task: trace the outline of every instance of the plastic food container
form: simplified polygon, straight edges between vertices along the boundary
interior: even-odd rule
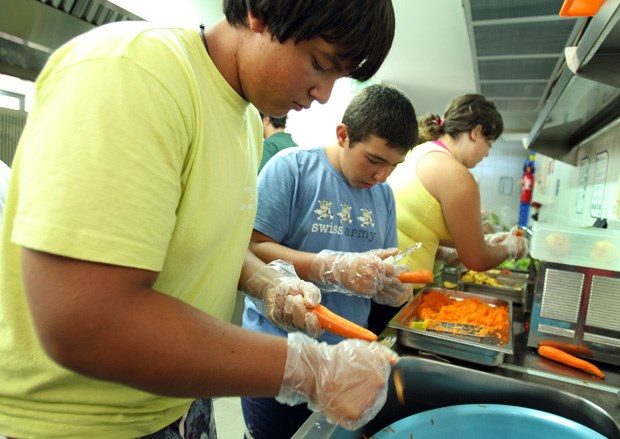
[[[540,260],[568,265],[579,266],[616,271],[620,271],[620,232],[615,230],[594,228],[584,228],[547,224],[536,223],[533,227],[533,235],[530,245],[530,253],[532,257]]]
[[[436,354],[471,362],[487,366],[497,366],[503,362],[505,354],[513,354],[513,341],[512,324],[513,320],[512,307],[512,302],[508,300],[495,298],[490,296],[446,289],[431,287],[421,291],[393,317],[388,326],[397,330],[399,343],[405,346]],[[457,300],[469,298],[475,298],[492,306],[508,306],[509,320],[505,342],[489,337],[482,337],[453,334],[446,332],[438,332],[421,328],[411,327],[410,323],[417,320],[416,311],[421,302],[422,295],[428,291],[438,291]]]

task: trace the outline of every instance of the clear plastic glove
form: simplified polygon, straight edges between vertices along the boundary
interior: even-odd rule
[[[485,234],[484,237],[486,244],[491,246],[500,244],[502,242],[511,235],[510,234],[509,232],[495,232],[497,233],[493,233]]]
[[[395,287],[398,291],[395,295],[404,295],[404,290],[398,288],[395,277],[406,270],[406,267],[382,260],[398,253],[398,249],[373,250],[363,253],[347,252],[337,252],[329,250],[323,250],[316,255],[311,265],[309,273],[309,280],[319,285],[322,289],[348,295],[355,295],[373,299],[379,292],[384,292],[387,297]]]
[[[324,331],[321,327],[317,315],[309,310],[319,304],[321,300],[321,294],[319,288],[311,283],[302,280],[298,277],[292,264],[281,260],[276,260],[258,270],[250,276],[243,286],[243,290],[255,305],[260,313],[277,326],[287,331],[300,330],[315,338],[322,335]]]
[[[329,421],[349,430],[355,430],[372,420],[385,403],[387,396],[387,386],[391,368],[398,360],[398,355],[380,343],[371,343],[355,339],[347,339],[335,345],[320,343],[299,333],[290,333],[288,337],[288,349],[284,376],[277,400],[281,403],[293,406],[307,401],[310,410],[323,412]]]
[[[522,236],[517,236],[517,229],[515,226],[507,235],[504,239],[497,243],[505,247],[508,253],[508,259],[516,259],[523,258],[527,256],[528,252],[529,243],[527,239]]]
[[[444,263],[449,266],[457,266],[461,264],[460,258],[458,252],[455,248],[451,247],[439,246],[436,254],[436,258]]]
[[[507,259],[513,259],[525,257],[528,252],[528,241],[521,236],[517,236],[517,228],[515,227],[509,232],[501,232],[486,234],[485,237],[485,242],[489,245],[495,246],[496,245],[501,245],[506,248],[508,255]]]
[[[379,304],[395,307],[401,306],[413,297],[413,289],[414,285],[409,283],[403,283],[396,277],[403,272],[407,271],[407,267],[402,265],[396,265],[395,269],[394,276],[387,276],[382,284],[379,288],[372,300]]]

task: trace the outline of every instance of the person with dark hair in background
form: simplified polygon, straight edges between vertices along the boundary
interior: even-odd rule
[[[372,85],[361,90],[353,97],[336,129],[336,142],[327,146],[289,149],[271,159],[260,174],[258,184],[258,207],[250,249],[265,262],[281,259],[292,261],[301,278],[314,283],[321,288],[322,304],[335,313],[367,328],[371,302],[378,302],[395,310],[412,297],[412,286],[399,281],[396,276],[406,269],[383,260],[397,252],[396,215],[393,194],[386,180],[388,176],[416,143],[418,130],[414,108],[408,98],[396,88],[384,85]],[[242,407],[247,429],[254,439],[289,439],[312,413],[304,406],[289,407],[272,398],[249,398],[242,398]],[[254,299],[246,298],[242,324],[244,328],[285,337],[287,332],[272,324]],[[319,339],[335,345],[344,339],[326,331]]]
[[[263,138],[264,136],[262,157],[258,172],[260,172],[268,160],[280,151],[288,148],[297,146],[291,135],[283,130],[286,128],[287,116],[277,117],[261,114],[263,129]]]
[[[262,138],[259,113],[281,116],[328,100],[336,80],[346,76],[366,81],[379,69],[392,44],[395,22],[391,0],[223,0],[224,17],[209,28],[183,29],[136,21],[105,24],[67,42],[52,55],[37,79],[35,100],[14,158],[0,251],[0,434],[11,437],[80,438],[216,438],[211,397],[236,395],[274,397],[287,404],[306,403],[332,421],[353,430],[368,422],[386,401],[388,374],[399,357],[381,344],[349,339],[331,347],[304,334],[321,332],[312,308],[321,301],[319,288],[299,278],[289,262],[265,264],[248,249],[256,208],[256,183]],[[238,288],[262,303],[271,322],[293,332],[286,338],[248,331],[230,323]]]
[[[495,267],[504,260],[524,256],[527,252],[527,241],[516,234],[516,230],[512,233],[484,234],[482,225],[479,188],[470,170],[487,156],[493,143],[503,133],[503,120],[495,105],[480,94],[466,94],[456,98],[449,103],[443,115],[427,114],[419,119],[421,144],[415,147],[403,163],[390,177],[388,181],[396,194],[399,247],[405,248],[416,242],[422,242],[422,247],[404,260],[411,270],[424,269],[432,270],[438,247],[442,245],[440,253],[446,258],[445,253],[452,248],[451,257],[458,257],[465,266],[473,270],[481,271]]]

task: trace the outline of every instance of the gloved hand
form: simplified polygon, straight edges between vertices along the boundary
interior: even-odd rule
[[[518,230],[515,226],[511,230],[510,235],[499,244],[503,245],[507,250],[509,255],[509,259],[517,259],[526,257],[528,255],[529,247],[529,243],[528,239],[523,236],[519,236],[517,232]]]
[[[323,289],[347,295],[353,295],[375,299],[378,303],[398,305],[403,303],[409,293],[410,286],[401,283],[396,278],[399,274],[407,270],[406,266],[397,265],[382,260],[399,252],[397,248],[373,250],[364,253],[346,252],[339,252],[328,250],[323,250],[316,255],[311,265],[308,275],[309,279]]]
[[[453,247],[439,246],[436,253],[436,259],[443,261],[446,265],[451,266],[457,266],[461,264],[460,258],[457,250]]]
[[[501,245],[505,247],[508,253],[508,259],[516,259],[525,257],[528,253],[528,240],[522,236],[518,236],[516,227],[513,227],[510,232],[502,232],[485,235],[485,241],[490,245]]]
[[[370,343],[356,339],[347,339],[335,345],[320,343],[299,333],[290,333],[288,337],[288,349],[284,375],[280,390],[276,399],[281,403],[293,406],[307,401],[310,410],[323,412],[329,421],[353,431],[368,423],[378,412],[385,403],[387,396],[387,384],[391,368],[398,360],[398,356],[392,351],[381,343]]]
[[[487,245],[491,245],[491,246],[500,244],[504,240],[509,237],[510,233],[508,232],[498,232],[494,233],[489,233],[484,235],[484,238]]]
[[[292,264],[281,260],[276,260],[268,264],[251,275],[243,286],[243,290],[257,308],[260,313],[277,326],[288,331],[293,330],[302,330],[312,337],[319,337],[324,331],[321,327],[317,315],[309,310],[319,304],[321,300],[320,290],[314,284],[302,280],[298,277]]]
[[[395,265],[394,276],[386,276],[381,286],[379,285],[378,290],[372,300],[379,304],[395,307],[401,306],[413,297],[413,284],[400,282],[397,277],[400,274],[407,271],[407,267],[403,265]]]

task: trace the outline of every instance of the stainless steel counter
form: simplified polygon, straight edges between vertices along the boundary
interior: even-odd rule
[[[595,364],[605,373],[605,379],[600,379],[581,371],[541,357],[537,354],[535,349],[527,347],[527,335],[523,329],[523,325],[516,324],[520,333],[515,333],[515,342],[518,346],[515,350],[515,355],[505,356],[505,362],[489,373],[518,379],[529,382],[547,385],[557,389],[576,394],[595,403],[608,412],[620,427],[620,366],[599,362]]]
[[[597,378],[587,373],[555,362],[539,356],[534,349],[527,346],[527,334],[524,329],[523,323],[517,319],[514,324],[514,355],[505,355],[503,364],[493,367],[486,367],[475,364],[448,358],[441,358],[434,355],[400,346],[396,347],[396,351],[402,356],[421,356],[435,361],[446,362],[460,366],[481,371],[489,374],[511,378],[530,383],[548,386],[558,390],[574,394],[586,399],[601,407],[612,417],[620,430],[620,366],[601,363],[595,363],[606,374],[604,379]],[[520,316],[520,312],[515,312],[516,317]],[[388,334],[391,330],[387,330],[384,334]]]

